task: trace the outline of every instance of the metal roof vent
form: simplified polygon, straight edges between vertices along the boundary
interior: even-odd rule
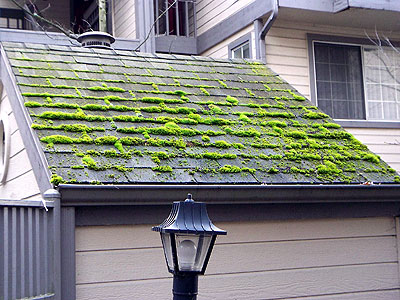
[[[82,45],[82,47],[89,48],[93,48],[112,49],[111,44],[115,42],[115,38],[109,34],[105,32],[95,31],[92,31],[81,34],[78,38],[78,40]]]

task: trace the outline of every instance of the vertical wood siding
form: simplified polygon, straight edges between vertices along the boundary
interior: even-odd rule
[[[125,38],[136,39],[135,8],[135,0],[114,0],[113,3],[113,22],[114,26],[113,30],[114,32],[114,36],[120,38]]]
[[[197,14],[197,31],[198,35],[202,34],[209,29],[249,4],[255,0],[199,0],[196,2]]]
[[[40,196],[40,191],[33,172],[32,167],[30,162],[19,130],[7,96],[4,89],[1,98],[1,102],[0,109],[6,111],[9,117],[9,121],[11,137],[10,154],[10,159],[6,182],[0,186],[0,198],[7,199],[28,199]]]
[[[282,221],[267,221],[217,224],[228,231],[228,236],[219,238],[213,252],[206,275],[200,278],[199,287],[199,300],[212,299],[281,299],[291,298],[306,299],[361,299],[366,300],[379,299],[383,300],[396,299],[400,296],[399,289],[399,275],[396,232],[394,218],[365,218],[361,219],[334,219]],[[93,299],[165,299],[171,296],[172,280],[166,268],[159,235],[151,231],[148,225],[134,226],[103,226],[77,227],[76,234],[77,300]]]

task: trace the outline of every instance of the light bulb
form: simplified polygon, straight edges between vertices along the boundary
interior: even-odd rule
[[[179,243],[178,250],[178,256],[180,269],[186,271],[184,270],[189,271],[193,269],[194,265],[195,258],[197,250],[197,248],[194,242],[190,240],[183,240],[183,241]]]

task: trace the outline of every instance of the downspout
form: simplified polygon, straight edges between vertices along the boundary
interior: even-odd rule
[[[271,0],[273,8],[271,13],[268,19],[261,29],[258,28],[260,28],[262,24],[262,20],[258,19],[259,20],[255,20],[256,36],[257,41],[256,42],[256,58],[264,62],[265,64],[266,60],[265,38],[265,37],[272,26],[274,22],[278,15],[279,1],[280,0]]]

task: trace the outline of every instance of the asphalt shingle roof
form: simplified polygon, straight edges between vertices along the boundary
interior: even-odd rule
[[[60,46],[20,43],[3,43],[19,87],[32,120],[32,126],[40,140],[53,176],[53,183],[167,183],[171,184],[194,183],[205,184],[246,183],[252,184],[273,183],[325,183],[330,182],[361,183],[366,181],[391,182],[398,180],[394,171],[378,157],[314,106],[287,83],[264,65],[256,62],[158,54],[144,54],[128,51],[87,49],[74,46]]]

